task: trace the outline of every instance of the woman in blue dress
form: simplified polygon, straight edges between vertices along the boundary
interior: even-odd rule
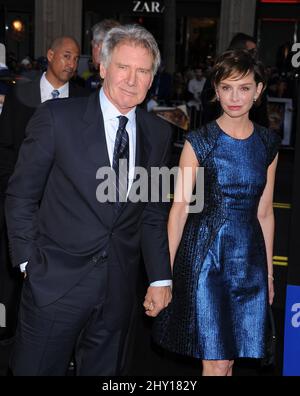
[[[213,80],[216,92],[216,100],[220,101],[224,113],[219,119],[187,135],[180,162],[180,175],[177,181],[174,203],[171,209],[168,226],[170,253],[174,279],[172,303],[157,318],[154,328],[154,339],[163,347],[171,351],[201,359],[203,364],[203,376],[231,376],[234,360],[238,358],[264,358],[268,303],[272,304],[274,296],[272,255],[274,230],[273,195],[278,150],[280,139],[275,133],[249,121],[249,111],[265,89],[265,79],[262,67],[247,51],[235,50],[226,52],[218,58],[213,71]],[[189,213],[189,205],[196,182],[196,174],[199,167],[204,167],[204,210],[200,213]],[[192,170],[192,178],[187,177],[187,169]]]

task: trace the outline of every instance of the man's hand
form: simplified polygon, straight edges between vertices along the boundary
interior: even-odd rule
[[[168,306],[171,301],[172,297],[171,289],[169,286],[163,287],[151,287],[151,285],[148,289],[145,299],[144,303],[144,307],[146,311],[146,315],[150,317],[156,317],[162,310]]]

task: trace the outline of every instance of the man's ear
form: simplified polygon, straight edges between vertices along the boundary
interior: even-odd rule
[[[100,71],[100,77],[103,79],[105,79],[106,73],[106,68],[102,65],[104,64],[100,63],[100,69],[99,67]]]
[[[54,51],[50,49],[49,49],[47,53],[47,58],[49,62],[51,62],[53,58],[54,54]]]
[[[149,83],[148,91],[151,87],[154,79],[154,77],[153,75],[150,81],[150,85]]]

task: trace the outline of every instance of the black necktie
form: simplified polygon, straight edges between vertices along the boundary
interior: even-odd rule
[[[117,131],[114,149],[113,162],[113,169],[116,175],[116,210],[118,211],[126,200],[128,188],[129,157],[129,137],[126,128],[128,121],[127,117],[123,116],[119,116],[119,126]],[[123,161],[120,164],[120,160],[125,160]]]

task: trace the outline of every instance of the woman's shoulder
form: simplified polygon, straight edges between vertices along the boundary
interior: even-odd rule
[[[219,131],[216,126],[216,122],[212,122],[201,127],[186,134],[185,138],[191,145],[200,161],[203,162],[204,160],[213,149],[217,141],[219,135]]]
[[[216,126],[216,122],[214,121],[199,128],[195,130],[193,130],[186,134],[185,139],[191,143],[196,143],[197,145],[204,146],[209,146],[214,145],[219,134],[218,128]]]

